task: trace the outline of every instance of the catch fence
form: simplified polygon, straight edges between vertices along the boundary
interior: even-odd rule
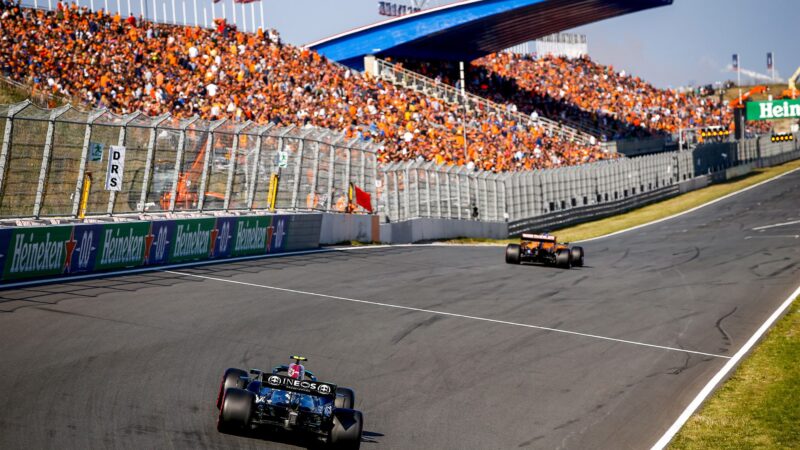
[[[88,192],[84,212],[88,216],[115,216],[132,214],[261,210],[265,209],[345,211],[351,182],[375,197],[376,155],[373,144],[318,128],[260,125],[222,120],[209,122],[195,118],[181,119],[168,115],[149,117],[139,112],[122,116],[104,110],[80,111],[68,105],[50,110],[40,108],[28,101],[18,104],[0,106],[0,129],[2,140],[0,161],[0,218],[79,217],[84,191]],[[120,191],[111,191],[104,189],[111,146],[124,146],[126,152]],[[279,177],[274,202],[269,197],[271,180]]]
[[[420,218],[434,218],[508,223],[511,230],[528,224],[565,223],[577,218],[636,207],[674,193],[677,184],[743,164],[772,165],[800,157],[797,138],[788,142],[771,142],[769,136],[744,141],[701,145],[690,150],[603,161],[554,169],[507,173],[493,173],[417,160],[378,165],[376,144],[314,127],[286,127],[222,120],[209,122],[194,118],[182,119],[166,115],[152,118],[138,112],[120,117],[105,110],[80,111],[68,105],[48,110],[27,102],[0,106],[0,219],[78,218],[84,214],[90,217],[117,217],[181,213],[206,213],[261,210],[344,212],[353,208],[350,186],[354,185],[370,194],[372,207],[384,221],[397,222]],[[124,146],[126,153],[120,191],[104,189],[111,146]]]

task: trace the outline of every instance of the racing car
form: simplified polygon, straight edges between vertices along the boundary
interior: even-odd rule
[[[219,389],[217,400],[218,415],[217,426],[218,431],[231,434],[242,433],[261,428],[274,430],[278,429],[313,437],[337,449],[359,449],[363,427],[363,413],[353,408],[355,399],[354,390],[318,380],[312,372],[306,371],[302,363],[308,359],[301,356],[291,356],[292,363],[275,367],[268,373],[255,369],[247,371],[231,367],[225,371]]]
[[[523,234],[521,240],[521,244],[509,244],[506,248],[505,258],[507,264],[520,264],[526,262],[537,263],[559,267],[568,269],[573,266],[580,267],[584,265],[584,252],[582,247],[576,246],[570,247],[568,243],[558,243],[557,238],[548,234]]]

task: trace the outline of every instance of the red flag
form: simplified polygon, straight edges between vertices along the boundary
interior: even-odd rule
[[[354,194],[356,204],[372,214],[373,211],[371,200],[371,195],[367,192],[362,190],[358,187],[355,184],[351,183],[351,187],[355,195]],[[353,197],[351,194],[351,198]]]

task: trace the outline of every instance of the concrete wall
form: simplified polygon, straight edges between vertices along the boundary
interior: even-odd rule
[[[477,238],[487,238],[502,239],[508,237],[508,224],[504,222],[486,222],[459,220],[442,219],[421,218],[397,223],[380,224],[380,240],[385,243],[400,244],[418,242],[439,239],[446,239],[462,237]]]
[[[344,214],[326,213],[322,215],[320,240],[320,244],[325,245],[330,245],[343,243],[352,241],[365,242],[380,242],[380,238],[379,217],[375,215],[362,215]]]
[[[695,178],[690,179],[686,181],[679,183],[679,190],[680,194],[683,194],[689,192],[707,187],[711,182],[710,177],[706,175],[702,175]]]

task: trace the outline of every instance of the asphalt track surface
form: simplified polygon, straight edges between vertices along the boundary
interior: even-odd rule
[[[586,243],[587,267],[568,271],[542,267],[505,265],[502,248],[427,246],[367,249],[224,264],[179,270],[183,274],[159,272],[0,291],[0,448],[292,448],[301,443],[279,436],[240,437],[220,434],[215,430],[215,399],[221,374],[226,367],[269,368],[298,353],[309,356],[308,367],[326,380],[354,388],[366,422],[363,448],[500,449],[521,448],[650,448],[709,379],[718,371],[798,284],[800,277],[800,223],[754,231],[753,228],[799,220],[800,171],[684,216],[619,235]],[[595,337],[527,327],[523,324],[581,333]]]

